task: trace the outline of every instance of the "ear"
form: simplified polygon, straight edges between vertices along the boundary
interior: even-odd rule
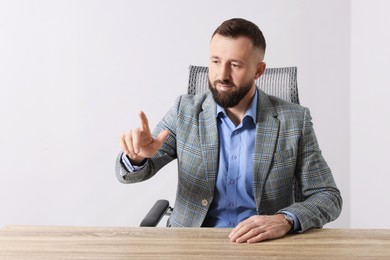
[[[255,79],[258,79],[264,72],[266,68],[266,63],[264,62],[259,62],[257,65],[255,77]]]

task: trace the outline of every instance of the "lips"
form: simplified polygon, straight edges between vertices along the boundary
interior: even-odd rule
[[[214,84],[215,88],[219,91],[223,91],[221,92],[228,91],[232,91],[230,90],[234,89],[235,85],[233,84],[219,81],[215,81]]]
[[[220,91],[230,91],[234,88],[233,87],[232,85],[221,84],[217,84],[217,89]]]

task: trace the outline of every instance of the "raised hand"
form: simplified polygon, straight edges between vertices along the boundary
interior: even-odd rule
[[[160,132],[156,138],[153,137],[150,130],[148,120],[145,114],[142,111],[138,114],[141,122],[141,128],[132,129],[122,135],[120,139],[120,145],[124,153],[129,156],[132,163],[137,164],[141,162],[146,158],[150,158],[159,150],[162,145],[164,141],[170,134],[168,130],[164,130]]]

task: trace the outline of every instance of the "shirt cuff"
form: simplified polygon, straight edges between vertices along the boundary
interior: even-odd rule
[[[133,173],[134,172],[140,171],[146,164],[147,160],[145,159],[140,166],[134,165],[131,163],[129,159],[126,155],[127,154],[122,153],[121,159],[122,163],[124,166],[128,171]]]
[[[281,213],[285,214],[292,218],[294,222],[293,230],[291,231],[299,231],[301,228],[300,222],[299,221],[295,214],[292,213],[288,211],[281,211]]]

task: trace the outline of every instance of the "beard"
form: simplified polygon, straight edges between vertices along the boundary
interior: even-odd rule
[[[253,86],[254,80],[250,80],[249,82],[238,87],[232,82],[228,80],[215,80],[212,84],[209,78],[208,80],[209,88],[213,96],[214,101],[220,106],[223,108],[231,108],[239,104],[239,103],[246,95],[250,90],[252,86]],[[222,84],[229,85],[235,89],[233,92],[227,93],[222,93],[217,90],[216,85],[218,84]]]

